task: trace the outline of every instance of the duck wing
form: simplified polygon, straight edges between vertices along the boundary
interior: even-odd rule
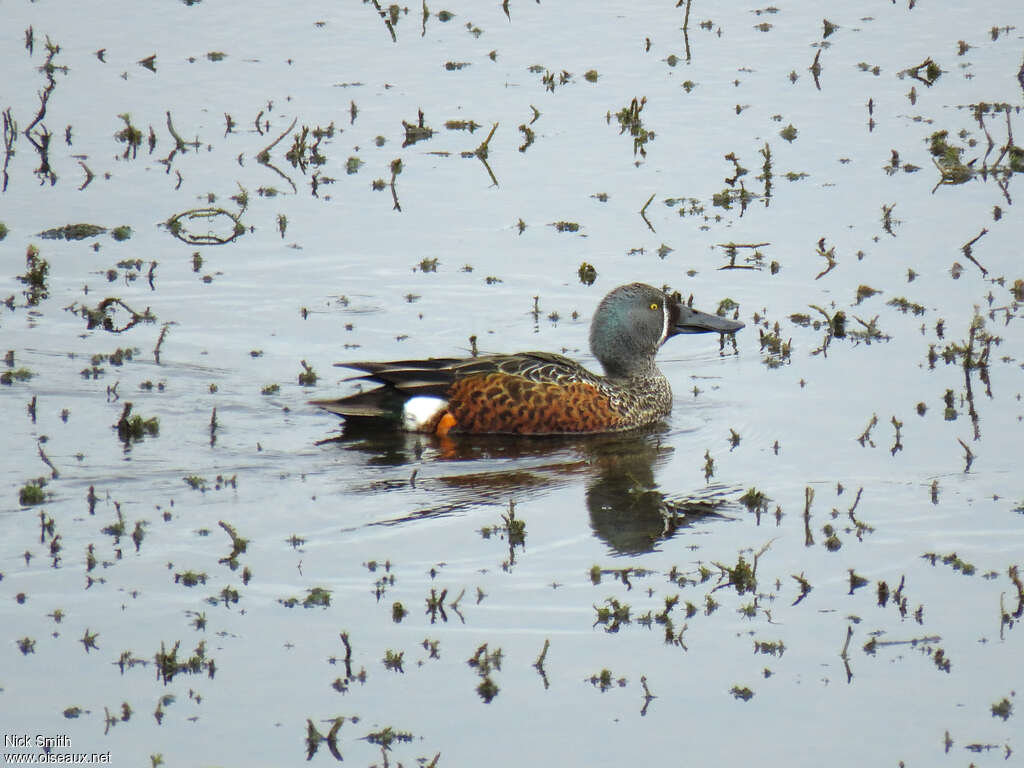
[[[349,419],[387,419],[400,420],[404,403],[412,397],[435,397],[447,401],[452,386],[456,381],[498,373],[531,382],[564,385],[575,382],[596,383],[598,378],[570,358],[546,352],[529,352],[509,355],[487,355],[474,358],[438,358],[382,362],[362,361],[339,363],[335,365],[362,372],[347,380],[374,382],[382,386],[337,399],[313,400],[312,404]]]
[[[439,358],[386,362],[349,362],[336,365],[362,371],[363,375],[352,377],[352,380],[367,380],[390,386],[411,397],[419,395],[445,397],[449,386],[456,380],[468,377],[498,373],[517,377],[533,382],[563,384],[580,381],[593,383],[597,378],[578,363],[564,356],[545,352],[526,352],[508,355],[486,355],[473,358]]]
[[[348,380],[377,382],[404,394],[406,398],[420,395],[446,397],[447,389],[454,380],[456,368],[467,360],[459,358],[432,358],[424,360],[413,360],[382,362],[355,362],[337,363],[336,366],[361,371],[362,375],[352,377]]]
[[[599,378],[575,361],[562,355],[537,351],[507,355],[494,355],[462,361],[455,369],[456,377],[461,378],[467,376],[499,373],[516,377],[531,382],[564,385],[576,382],[596,383]]]

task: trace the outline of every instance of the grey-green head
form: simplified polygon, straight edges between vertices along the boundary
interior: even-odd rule
[[[607,376],[620,378],[647,374],[655,368],[654,360],[659,347],[671,337],[683,333],[732,333],[744,327],[744,323],[731,320],[690,308],[658,289],[644,283],[633,283],[615,288],[602,300],[593,317],[590,332],[590,349],[601,363]]]

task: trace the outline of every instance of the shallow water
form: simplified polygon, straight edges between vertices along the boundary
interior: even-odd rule
[[[397,9],[392,33],[372,4],[319,4],[281,15],[236,4],[167,5],[144,17],[116,3],[85,19],[44,2],[5,7],[0,105],[16,123],[1,201],[0,337],[13,380],[0,390],[5,435],[0,510],[0,721],[5,735],[68,736],[54,753],[109,753],[112,765],[283,765],[305,760],[309,723],[324,737],[311,760],[382,764],[624,764],[686,759],[697,764],[1018,764],[1024,493],[1018,470],[1022,442],[1021,221],[1017,208],[1023,24],[1017,2],[977,9],[883,4],[843,7],[827,37],[818,5],[690,9],[668,3],[611,11],[580,4],[500,4]],[[412,436],[342,437],[337,420],[306,403],[352,390],[334,361],[462,354],[531,349],[565,352],[594,366],[586,341],[591,312],[608,289],[634,279],[673,287],[710,312],[730,298],[747,326],[724,350],[708,335],[672,339],[659,359],[676,392],[672,418],[644,434],[592,439],[434,441]],[[175,215],[209,206],[237,216],[245,231],[225,245],[185,241],[212,231],[229,236],[231,219],[190,220],[178,239],[166,224]],[[114,333],[82,316],[110,296],[152,319]],[[45,239],[40,232],[74,223],[131,227],[130,238]],[[116,428],[126,402],[159,432],[123,441]],[[43,289],[30,296],[28,246],[49,266]],[[46,38],[58,45],[44,117],[30,129],[46,90]],[[636,98],[644,143],[619,124]],[[43,503],[19,504],[19,491],[42,476]],[[420,110],[433,135],[403,147]],[[526,525],[523,545],[510,543],[510,510]],[[114,137],[129,123],[142,133],[136,150]],[[305,126],[311,130],[296,165],[286,155]],[[314,387],[299,384],[302,360],[319,375]],[[109,317],[118,331],[131,320],[123,305]],[[597,269],[593,285],[579,279],[584,261]],[[231,531],[248,542],[233,559]],[[39,753],[9,742],[5,754]]]

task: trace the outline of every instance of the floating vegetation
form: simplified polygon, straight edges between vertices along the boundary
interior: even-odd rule
[[[90,359],[90,364],[95,367],[107,361],[110,365],[119,367],[124,365],[125,361],[131,361],[135,355],[141,351],[137,348],[117,348],[113,353],[107,354],[95,354]]]
[[[717,562],[713,563],[729,581],[718,586],[731,586],[735,588],[737,593],[741,595],[748,592],[755,593],[757,586],[756,572],[757,560],[756,555],[752,564],[747,562],[744,557],[740,555],[735,566],[728,566]]]
[[[794,575],[790,576],[797,582],[800,590],[799,594],[792,604],[794,606],[800,603],[813,589],[813,588],[809,581],[805,578],[803,572],[799,575]]]
[[[627,678],[621,678],[615,679],[611,671],[604,667],[601,671],[591,676],[588,680],[593,686],[603,693],[609,690],[614,686],[622,688],[628,684]]]
[[[614,597],[610,597],[605,600],[606,606],[593,606],[597,614],[593,626],[601,625],[607,633],[617,633],[623,626],[631,623],[631,609],[629,604],[624,604]]]
[[[846,335],[858,343],[862,342],[869,345],[874,341],[890,341],[892,337],[878,329],[878,316],[876,315],[868,321],[864,320],[854,315],[854,319],[862,328],[849,330]]]
[[[184,482],[191,488],[194,490],[199,490],[204,492],[207,490],[208,486],[206,479],[197,475],[190,475],[183,478]]]
[[[940,173],[940,184],[955,185],[963,184],[975,176],[975,172],[969,165],[962,163],[963,148],[949,143],[949,133],[945,130],[933,132],[928,139],[929,150],[933,157],[933,161]]]
[[[304,360],[300,361],[303,370],[298,375],[298,381],[299,385],[308,387],[315,386],[318,378],[317,374],[311,366]]]
[[[500,524],[492,526],[485,526],[478,531],[485,540],[494,535],[507,539],[509,552],[508,559],[502,564],[504,570],[509,570],[515,563],[516,547],[525,548],[526,525],[525,520],[515,517],[515,502],[510,499],[507,512],[502,513]]]
[[[745,209],[754,198],[756,196],[741,186],[739,189],[731,188],[725,188],[719,192],[713,194],[711,201],[713,206],[729,210],[734,204],[738,204],[741,208]]]
[[[141,441],[146,435],[155,436],[159,435],[159,420],[156,416],[146,419],[137,414],[131,415],[133,406],[131,402],[125,402],[120,419],[114,426],[118,433],[118,437],[127,447],[130,443]]]
[[[408,612],[400,601],[395,601],[392,605],[392,621],[395,623],[400,623],[408,614]]]
[[[20,489],[18,494],[19,502],[22,506],[29,506],[41,504],[45,501],[45,492],[42,490],[46,483],[45,478],[40,478],[28,482]]]
[[[729,691],[733,696],[735,698],[745,702],[750,700],[754,696],[754,692],[749,687],[743,686],[743,687],[734,685]]]
[[[525,540],[526,532],[525,528],[526,524],[524,520],[515,518],[514,503],[510,500],[507,512],[502,514],[502,521],[504,530],[507,535],[510,547],[521,546],[525,546]]]
[[[166,647],[165,643],[161,642],[160,650],[154,656],[158,680],[162,680],[165,686],[171,683],[178,674],[198,674],[205,672],[210,679],[214,678],[216,669],[214,659],[206,657],[205,641],[200,641],[190,657],[179,661],[178,654],[181,642],[177,640],[169,652]]]
[[[85,319],[88,331],[97,328],[114,333],[122,333],[134,327],[140,323],[151,323],[156,322],[156,316],[152,314],[148,307],[141,313],[135,310],[119,298],[115,297],[104,298],[94,309],[74,303],[64,309],[79,315]]]
[[[218,605],[223,603],[226,608],[238,603],[240,599],[240,594],[234,587],[226,586],[218,594],[207,598],[207,602],[211,605]]]
[[[325,609],[331,605],[331,591],[325,588],[317,586],[307,590],[305,598],[291,597],[277,600],[282,606],[289,608],[293,608],[300,605],[305,608],[309,608],[320,607]]]
[[[993,717],[998,717],[1005,721],[1012,715],[1014,709],[1012,703],[1005,696],[1002,700],[996,703],[991,706],[991,712]]]
[[[392,744],[396,742],[403,742],[410,743],[415,739],[412,733],[394,730],[391,726],[388,726],[379,731],[369,733],[363,738],[370,743],[377,744],[385,751],[390,751]]]
[[[869,286],[861,284],[863,285],[858,286],[856,293],[856,297],[855,303],[860,304],[865,300],[881,292]]]
[[[587,262],[582,262],[578,270],[578,276],[581,283],[588,286],[593,284],[597,278],[597,270],[593,265]]]
[[[545,69],[541,81],[546,91],[553,93],[557,86],[562,86],[570,82],[572,78],[572,74],[566,70],[556,73]],[[544,68],[530,67],[530,71],[537,71]]]
[[[352,647],[347,632],[340,632],[340,638],[345,649],[345,655],[342,661],[345,668],[345,676],[336,678],[331,687],[341,693],[347,692],[350,684],[356,681],[362,683],[366,683],[367,675],[364,667],[357,673],[353,672],[352,663]],[[329,662],[333,664],[337,663],[337,659],[332,657]]]
[[[709,451],[705,450],[703,470],[706,483],[714,476],[714,460]]]
[[[745,506],[748,510],[759,514],[766,511],[769,498],[765,493],[754,487],[750,487],[739,499],[739,502]]]
[[[620,127],[620,135],[628,131],[633,140],[634,157],[638,154],[646,158],[646,144],[655,139],[655,133],[644,126],[640,115],[647,101],[645,96],[639,100],[634,97],[629,105],[619,110],[615,115]],[[610,113],[607,119],[610,123]]]
[[[399,673],[404,673],[403,662],[404,664],[404,651],[395,651],[391,649],[386,649],[382,662],[386,669]]]
[[[439,617],[443,622],[447,622],[448,618],[444,606],[444,602],[448,593],[448,589],[442,589],[439,594],[436,589],[432,587],[429,596],[425,598],[426,606],[426,612],[430,618],[430,623],[434,625]],[[464,622],[464,618],[459,609],[458,605],[465,593],[464,589],[455,600],[448,605],[457,613],[460,619]]]
[[[792,339],[783,340],[780,325],[776,322],[770,331],[759,327],[759,338],[760,348],[763,355],[762,361],[770,368],[777,368],[790,362],[791,357]]]
[[[116,268],[107,269],[106,276],[108,282],[113,282],[118,279],[121,275],[118,270],[123,270],[123,276],[126,283],[131,283],[138,279],[141,275],[141,270],[144,263],[141,259],[128,259],[117,262]],[[151,288],[153,288],[153,281],[157,265],[157,261],[151,261],[148,273],[148,280]]]
[[[126,160],[130,158],[134,160],[137,156],[137,152],[142,143],[143,137],[142,131],[132,124],[130,114],[124,113],[117,116],[124,123],[125,127],[114,135],[115,140],[125,145],[125,150],[121,157]]]
[[[475,670],[481,681],[476,689],[477,693],[485,703],[489,703],[496,697],[500,690],[491,677],[491,672],[500,671],[503,658],[502,648],[498,648],[494,652],[488,650],[488,644],[484,643],[477,650],[471,658],[467,660],[467,664]]]
[[[467,132],[472,133],[477,129],[483,126],[472,120],[449,120],[444,123],[445,128],[449,130],[469,131]]]
[[[519,151],[523,153],[535,142],[535,133],[530,126],[524,123],[519,125],[518,129],[524,135],[524,142],[519,147]]]
[[[188,570],[183,572],[176,572],[174,575],[174,583],[187,587],[192,587],[206,583],[208,577],[206,573]]]
[[[78,224],[71,224],[42,231],[37,235],[45,239],[76,240],[83,240],[88,238],[97,236],[107,231],[106,227],[91,224],[82,223]]]
[[[17,647],[22,654],[26,656],[35,652],[36,641],[26,635],[25,637],[19,638],[16,642]]]
[[[304,125],[298,133],[294,136],[292,146],[285,152],[285,159],[294,167],[305,173],[309,167],[317,167],[325,165],[328,159],[320,151],[320,146],[323,140],[333,138],[336,130],[333,122],[325,127],[317,126],[313,128]]]
[[[575,222],[563,221],[558,221],[550,224],[550,226],[553,226],[557,232],[578,232],[580,229],[580,224]]]
[[[308,590],[306,596],[302,602],[303,608],[319,607],[327,608],[330,604],[331,591],[321,587],[315,587]]]
[[[821,529],[826,538],[823,540],[823,544],[829,552],[834,552],[839,550],[842,545],[841,541],[838,536],[835,528],[831,524],[827,524]]]
[[[402,124],[405,131],[405,137],[403,143],[403,148],[410,146],[421,140],[426,140],[432,138],[434,131],[429,127],[425,125],[423,110],[418,110],[418,118],[416,123],[409,123],[403,120]]]
[[[926,312],[926,308],[919,304],[910,301],[903,297],[896,297],[887,302],[887,306],[893,306],[905,314],[909,312],[916,316],[922,315]]]
[[[318,750],[321,743],[326,742],[330,753],[338,761],[342,762],[343,758],[337,743],[338,734],[345,720],[345,717],[337,717],[330,721],[333,724],[326,735],[321,734],[310,719],[307,719],[306,740],[306,757],[307,761],[311,760]]]
[[[919,64],[904,70],[899,73],[899,77],[909,76],[923,83],[930,88],[939,78],[942,74],[942,70],[938,64],[933,61],[930,56]]]
[[[244,538],[239,535],[234,527],[222,520],[218,524],[230,537],[232,548],[231,552],[225,557],[218,560],[218,564],[227,565],[233,570],[237,569],[238,563],[237,557],[246,552],[248,545],[248,539]],[[243,580],[248,582],[248,580],[243,574]],[[326,604],[329,604],[329,594],[328,594]],[[232,478],[232,485],[234,485],[234,478]]]
[[[959,342],[952,342],[946,345],[940,353],[941,357],[946,364],[958,364],[963,367],[965,371],[986,370],[990,359],[992,346],[998,346],[1002,341],[1001,337],[991,335],[987,330],[984,317],[976,311],[968,329],[968,340]]]
[[[950,566],[953,570],[957,571],[966,576],[975,575],[976,569],[974,565],[963,560],[955,552],[944,555],[929,552],[922,555],[922,558],[929,561],[933,566],[940,562],[945,565]]]
[[[171,216],[164,224],[174,237],[190,245],[222,245],[233,241],[245,232],[245,227],[241,221],[240,215],[219,207],[207,207],[188,210]],[[211,225],[216,225],[220,231],[212,230]],[[203,224],[207,227],[205,231],[200,231]]]
[[[754,640],[754,653],[773,656],[781,658],[783,656],[786,649],[784,642],[782,640],[774,641],[762,641]]]
[[[0,384],[7,386],[11,386],[16,382],[24,382],[29,380],[35,376],[34,372],[24,367],[20,367],[15,369],[4,371],[0,376]]]
[[[24,292],[28,306],[35,306],[48,297],[47,279],[50,267],[49,263],[39,255],[39,250],[33,245],[28,245],[26,253],[26,273],[18,276],[18,280],[28,287]]]
[[[114,538],[116,543],[122,537],[126,535],[127,529],[127,522],[121,509],[120,502],[114,502],[116,518],[114,522],[109,525],[102,528],[101,532]]]
[[[716,247],[723,249],[729,263],[719,268],[724,270],[731,269],[751,269],[758,270],[763,269],[765,257],[762,249],[772,244],[770,242],[748,243],[736,243],[731,241],[727,243],[717,243]],[[717,313],[723,316],[725,312],[738,308],[738,304],[727,299],[720,303]],[[730,206],[731,195],[727,195],[726,207]],[[742,252],[743,255],[742,263],[737,264],[737,260]]]
[[[533,665],[543,679],[545,689],[549,689],[549,685],[546,672],[544,668],[544,664],[547,653],[550,647],[550,640],[546,638],[545,639],[543,647]]]

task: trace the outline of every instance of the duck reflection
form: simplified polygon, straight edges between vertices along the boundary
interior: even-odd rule
[[[593,470],[588,477],[585,494],[591,527],[595,534],[619,554],[638,554],[653,550],[660,541],[669,539],[679,530],[700,521],[717,518],[726,519],[722,509],[728,502],[727,496],[734,490],[719,486],[707,487],[696,493],[666,495],[655,482],[655,470],[665,464],[674,449],[664,444],[661,434],[647,434],[589,446],[588,450]]]
[[[428,482],[445,488],[444,501],[439,505],[378,523],[392,525],[428,517],[448,515],[480,503],[505,504],[510,495],[537,492],[584,481],[586,503],[591,529],[615,554],[632,555],[651,551],[678,531],[703,521],[722,519],[739,489],[716,485],[691,493],[665,494],[655,481],[656,472],[665,465],[675,449],[666,443],[667,429],[663,424],[643,431],[621,434],[532,438],[485,435],[436,438],[400,432],[360,432],[346,429],[341,437],[323,441],[336,444],[344,450],[360,453],[368,466],[413,467],[408,477],[371,482],[361,490],[376,492],[409,487]],[[432,455],[459,469],[419,481],[414,466]]]

